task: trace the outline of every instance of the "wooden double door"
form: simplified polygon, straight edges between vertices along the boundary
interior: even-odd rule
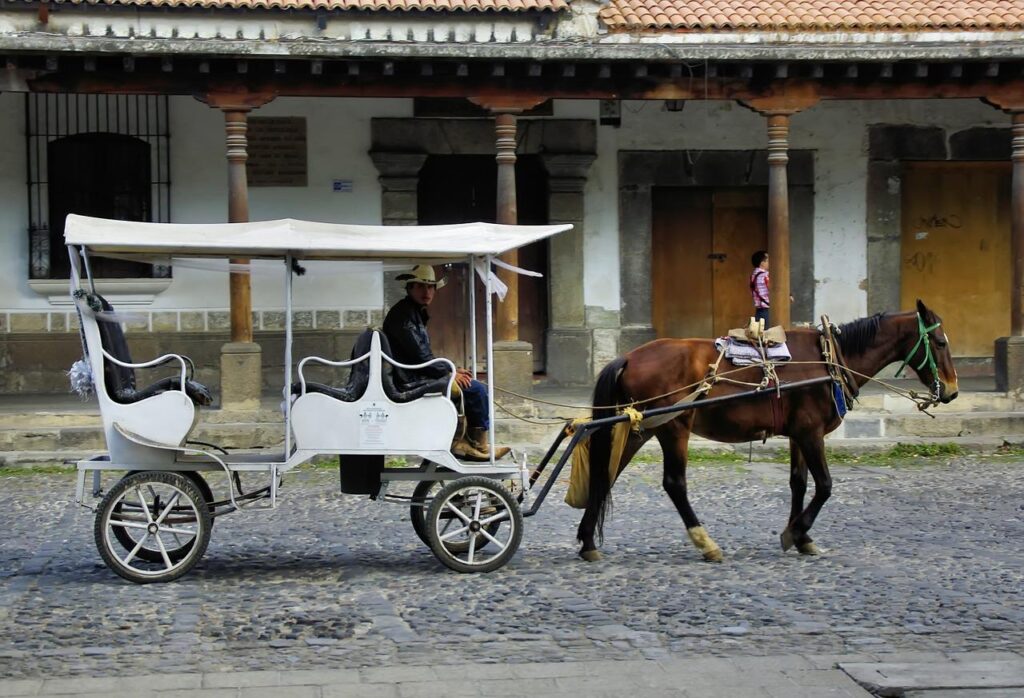
[[[919,298],[943,317],[953,353],[958,356],[992,356],[994,339],[1010,334],[1011,257],[1010,252],[1011,218],[1011,164],[1007,162],[915,162],[904,165],[902,186],[901,245],[901,310],[912,309]]]
[[[659,187],[652,191],[652,314],[654,327],[658,337],[708,337],[724,335],[731,328],[745,326],[754,312],[749,285],[751,255],[758,250],[767,249],[767,189],[763,187],[725,188]]]
[[[420,173],[417,202],[419,223],[424,225],[485,221],[496,221],[497,167],[494,155],[440,155],[428,157]],[[447,285],[439,290],[430,308],[431,319],[429,329],[434,354],[452,359],[458,365],[467,367],[469,338],[467,274],[465,265],[455,265],[443,271],[447,279]],[[519,249],[519,267],[544,274],[543,278],[519,276],[519,338],[532,344],[535,373],[545,371],[545,335],[548,325],[548,242],[544,240]],[[547,174],[540,157],[527,155],[518,157],[516,168],[518,223],[525,225],[547,224],[548,220],[547,198],[548,194]],[[482,285],[475,282],[476,298],[478,360],[485,363],[485,309]],[[495,296],[495,313],[499,302]]]

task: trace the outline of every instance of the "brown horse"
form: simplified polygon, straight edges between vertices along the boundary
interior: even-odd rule
[[[664,456],[663,487],[678,510],[691,540],[708,561],[720,561],[721,550],[705,531],[688,500],[686,478],[688,443],[691,433],[720,442],[746,442],[778,435],[789,437],[792,504],[788,524],[781,537],[784,551],[795,545],[802,554],[819,553],[808,532],[831,493],[832,483],[825,456],[824,436],[842,423],[830,382],[779,394],[769,389],[761,395],[690,410],[656,428],[630,434],[617,469],[620,474],[640,447],[653,436],[659,440]],[[946,404],[957,396],[957,376],[940,318],[918,299],[916,312],[874,315],[839,326],[835,337],[857,388],[887,365],[900,360],[911,367],[936,400]],[[686,392],[678,389],[701,382],[720,354],[711,339],[659,339],[641,346],[610,363],[599,375],[593,396],[593,419],[612,416],[616,411],[605,406],[643,402],[642,409],[674,405]],[[610,427],[596,430],[591,436],[589,502],[577,531],[583,559],[600,560],[594,537],[602,538],[604,517],[613,481],[609,482]],[[815,329],[788,329],[787,342],[794,363],[776,364],[779,381],[784,384],[826,375],[826,368],[822,362],[821,333]],[[756,384],[764,377],[761,367],[752,366],[728,374],[728,378]],[[707,396],[715,397],[752,390],[745,386],[719,381]],[[814,479],[815,491],[810,503],[804,507],[808,470]],[[734,371],[735,367],[723,358],[718,374]],[[645,401],[675,391],[671,396]]]

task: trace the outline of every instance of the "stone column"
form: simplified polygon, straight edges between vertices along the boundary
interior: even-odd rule
[[[229,279],[230,314],[231,318],[231,341],[221,347],[221,410],[254,411],[259,409],[262,384],[262,358],[260,346],[253,341],[252,313],[250,279],[248,274],[230,273]],[[226,157],[228,165],[228,219],[230,223],[249,222],[246,166],[247,154],[247,112],[270,101],[274,95],[232,92],[198,95],[198,99],[224,112],[225,122]],[[232,258],[232,264],[248,264],[248,259]]]
[[[1019,397],[1024,396],[1024,95],[1000,96],[986,100],[1010,113],[1012,117],[1012,144],[1011,233],[1011,295],[1010,302],[1011,336],[996,339],[994,357],[997,390],[1009,392]]]
[[[545,153],[541,156],[549,175],[549,223],[572,223],[574,229],[553,237],[550,242],[550,272],[548,281],[550,309],[549,313],[550,327],[547,333],[547,372],[550,381],[561,384],[591,384],[593,374],[593,346],[592,331],[588,329],[584,301],[584,191],[590,166],[596,158],[596,154],[557,154]]]
[[[370,156],[380,174],[379,181],[381,185],[382,225],[418,225],[418,191],[419,173],[428,157],[427,153],[370,151]],[[389,308],[400,300],[405,294],[402,285],[394,282],[395,272],[386,272],[384,276],[384,305]]]

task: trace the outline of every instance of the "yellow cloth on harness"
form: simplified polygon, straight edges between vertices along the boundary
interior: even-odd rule
[[[573,452],[569,487],[565,497],[565,502],[573,508],[582,509],[586,508],[589,498],[589,436],[577,444]],[[612,426],[611,440],[611,451],[608,465],[609,479],[610,484],[614,483],[618,473],[618,466],[623,454],[630,430],[640,423],[631,416],[631,421],[625,421],[617,423]],[[632,410],[639,418],[639,413]]]

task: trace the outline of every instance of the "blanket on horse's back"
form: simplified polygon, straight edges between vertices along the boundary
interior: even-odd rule
[[[737,366],[753,365],[762,363],[766,357],[768,361],[788,361],[793,359],[785,341],[777,344],[765,344],[764,349],[765,356],[763,357],[759,346],[729,336],[717,338],[714,346],[720,351],[725,351],[724,356]]]

